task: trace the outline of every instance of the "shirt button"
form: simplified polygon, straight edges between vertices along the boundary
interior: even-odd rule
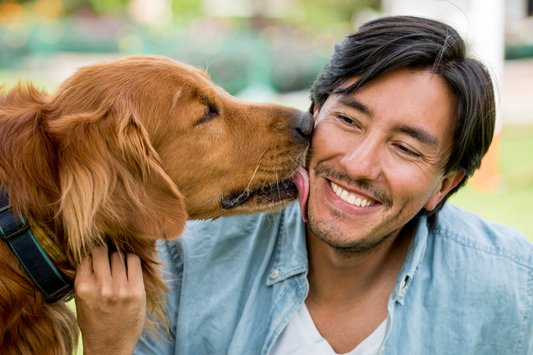
[[[270,276],[272,279],[276,279],[279,276],[280,272],[278,269],[276,269],[272,271]]]

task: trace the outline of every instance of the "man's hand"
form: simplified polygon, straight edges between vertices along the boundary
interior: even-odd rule
[[[78,323],[82,333],[84,353],[85,355],[96,354],[132,354],[143,329],[146,316],[146,295],[143,282],[141,262],[138,256],[128,253],[125,261],[117,252],[113,252],[109,258],[106,247],[96,247],[92,253],[92,259],[90,256],[84,257],[78,267],[75,282],[75,288]]]

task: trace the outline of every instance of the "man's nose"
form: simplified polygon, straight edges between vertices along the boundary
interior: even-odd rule
[[[380,158],[381,154],[382,144],[379,140],[368,137],[367,138],[349,145],[345,155],[342,159],[341,163],[348,174],[353,180],[376,180],[381,173],[381,165],[382,163]]]

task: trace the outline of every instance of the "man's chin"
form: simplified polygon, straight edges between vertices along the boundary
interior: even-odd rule
[[[332,249],[340,256],[344,258],[361,258],[371,253],[376,250],[396,232],[394,231],[379,237],[376,233],[370,233],[365,236],[353,235],[347,235],[339,224],[321,220],[317,218],[315,214],[310,210],[308,210],[308,220],[307,227],[309,237],[315,237]]]

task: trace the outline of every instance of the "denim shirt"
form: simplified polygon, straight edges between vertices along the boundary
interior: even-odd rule
[[[487,223],[476,215],[447,203],[440,212],[437,227],[428,233],[425,216],[419,219],[404,262],[389,300],[386,335],[379,354],[477,354],[533,354],[533,259],[533,244],[515,229],[496,223]],[[309,287],[307,280],[308,265],[304,224],[297,203],[275,214],[221,218],[214,221],[189,221],[182,237],[176,241],[161,243],[160,248],[168,274],[171,291],[166,306],[171,325],[171,333],[159,341],[146,335],[138,342],[135,354],[219,354],[240,355],[257,354],[266,355],[278,336],[308,295]]]

